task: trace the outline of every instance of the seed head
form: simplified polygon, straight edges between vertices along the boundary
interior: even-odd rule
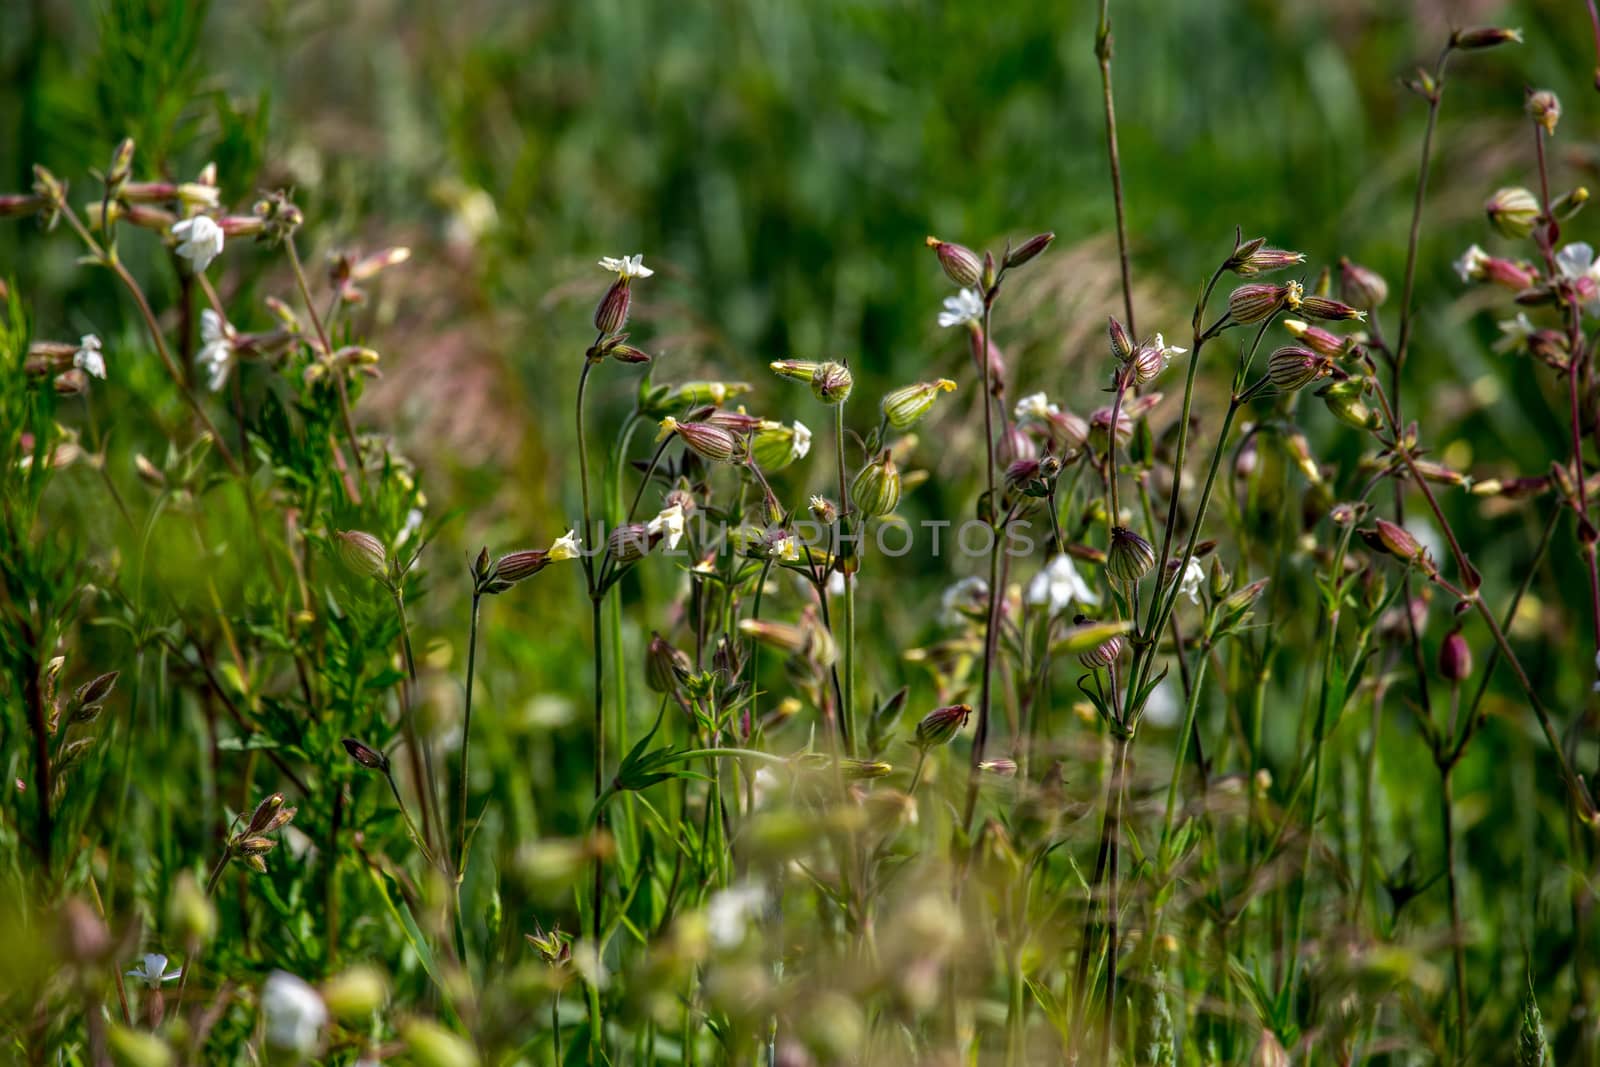
[[[1539,200],[1530,190],[1522,187],[1505,187],[1498,190],[1485,202],[1484,209],[1492,228],[1504,236],[1515,238],[1523,238],[1529,235],[1542,212]]]
[[[919,722],[915,731],[915,744],[924,749],[949,743],[964,725],[973,711],[969,704],[954,704],[938,708],[926,714]]]
[[[849,369],[843,365],[836,362],[829,361],[818,365],[811,378],[812,391],[818,400],[826,404],[842,404],[848,397],[853,385],[853,378]]]
[[[1328,373],[1331,366],[1330,358],[1303,347],[1285,346],[1274,351],[1268,359],[1268,377],[1280,392],[1293,392]]]
[[[983,264],[979,256],[969,248],[930,236],[926,240],[926,244],[934,250],[945,273],[958,287],[967,288],[977,287],[982,279]]]
[[[1111,539],[1106,562],[1107,571],[1113,578],[1125,582],[1136,582],[1152,569],[1156,561],[1155,550],[1149,541],[1127,527],[1113,526],[1111,533]]]
[[[889,514],[898,506],[901,494],[901,477],[889,450],[885,449],[877,458],[863,467],[851,484],[851,500],[854,507],[868,517],[877,517]]]
[[[892,391],[884,396],[881,406],[885,419],[893,429],[904,431],[917,424],[928,414],[940,393],[955,391],[956,383],[949,379],[942,378],[933,381],[916,383]]]

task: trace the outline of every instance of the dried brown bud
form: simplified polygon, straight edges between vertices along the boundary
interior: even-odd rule
[[[348,754],[361,766],[388,774],[390,765],[388,758],[380,751],[371,747],[352,737],[343,738],[342,743]]]
[[[1476,27],[1455,31],[1450,38],[1450,43],[1453,48],[1464,50],[1478,50],[1490,48],[1509,43],[1522,43],[1522,31],[1516,28],[1496,27]]]
[[[263,832],[284,803],[285,799],[282,793],[274,793],[263,799],[255,809],[245,830],[245,834],[257,834]]]
[[[1533,121],[1545,131],[1546,135],[1554,136],[1561,114],[1561,106],[1557,95],[1547,89],[1529,92],[1526,102],[1527,113]]]
[[[102,674],[81,686],[74,692],[74,702],[80,706],[98,703],[103,700],[111,693],[119,676],[119,672],[111,671]]]

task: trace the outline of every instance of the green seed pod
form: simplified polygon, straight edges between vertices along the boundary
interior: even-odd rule
[[[877,459],[862,468],[851,485],[851,500],[857,510],[869,517],[879,517],[892,513],[898,505],[901,494],[901,476],[888,450],[884,450]]]
[[[1491,226],[1503,236],[1520,239],[1528,236],[1542,213],[1540,202],[1532,192],[1523,187],[1506,187],[1498,190],[1485,202],[1484,209]]]
[[[1151,570],[1155,563],[1155,550],[1148,540],[1126,527],[1116,526],[1111,530],[1111,541],[1107,556],[1107,571],[1113,578],[1126,582],[1136,582]]]

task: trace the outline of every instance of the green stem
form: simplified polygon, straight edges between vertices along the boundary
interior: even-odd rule
[[[469,651],[467,667],[463,717],[462,747],[458,796],[457,827],[458,859],[457,866],[458,878],[464,875],[467,856],[467,819],[470,776],[470,754],[476,651],[480,611],[481,593],[475,590],[472,597],[469,630]]]

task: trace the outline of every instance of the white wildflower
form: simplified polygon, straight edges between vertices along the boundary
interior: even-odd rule
[[[547,560],[552,563],[576,558],[580,553],[581,540],[575,535],[575,530],[570,530],[552,544],[547,553]]]
[[[664,537],[669,551],[675,550],[683,537],[685,528],[685,517],[681,504],[674,504],[660,512],[646,524],[646,531],[650,536],[660,535]]]
[[[1015,405],[1013,415],[1019,421],[1046,421],[1051,416],[1059,413],[1059,406],[1050,402],[1045,392],[1038,392],[1022,397]]]
[[[1147,699],[1143,714],[1144,721],[1155,727],[1173,727],[1179,725],[1183,706],[1170,678],[1157,685]]]
[[[805,457],[808,453],[811,446],[812,434],[808,427],[797,420],[793,423],[793,436],[791,445],[793,457],[797,460]]]
[[[954,296],[946,298],[943,302],[945,310],[938,314],[938,324],[945,329],[976,320],[983,315],[983,300],[976,290],[963,288]]]
[[[199,215],[176,223],[171,228],[172,237],[179,242],[176,249],[177,253],[190,261],[193,271],[202,273],[223,250],[225,239],[223,228],[208,216]]]
[[[1494,350],[1502,353],[1521,350],[1527,347],[1528,340],[1538,331],[1525,312],[1519,312],[1514,320],[1501,320],[1498,324],[1502,337],[1494,343]]]
[[[102,379],[106,379],[106,366],[103,358],[101,341],[95,334],[81,336],[80,346],[73,356],[73,366],[84,371],[88,375]]]
[[[158,988],[163,983],[175,980],[181,976],[181,968],[167,972],[168,957],[158,953],[144,954],[139,967],[126,972],[126,976],[143,982],[152,988]]]
[[[1477,244],[1472,244],[1461,257],[1454,262],[1453,266],[1463,283],[1481,280],[1484,275],[1484,265],[1489,257]]]
[[[1078,573],[1073,561],[1069,556],[1063,554],[1055,556],[1030,582],[1025,592],[1025,601],[1031,605],[1048,605],[1049,615],[1056,615],[1074,602],[1093,604],[1100,602],[1098,595]]]
[[[615,257],[603,257],[598,262],[599,266],[608,271],[614,272],[625,278],[645,278],[653,276],[654,270],[642,266],[642,253],[631,256]]]

